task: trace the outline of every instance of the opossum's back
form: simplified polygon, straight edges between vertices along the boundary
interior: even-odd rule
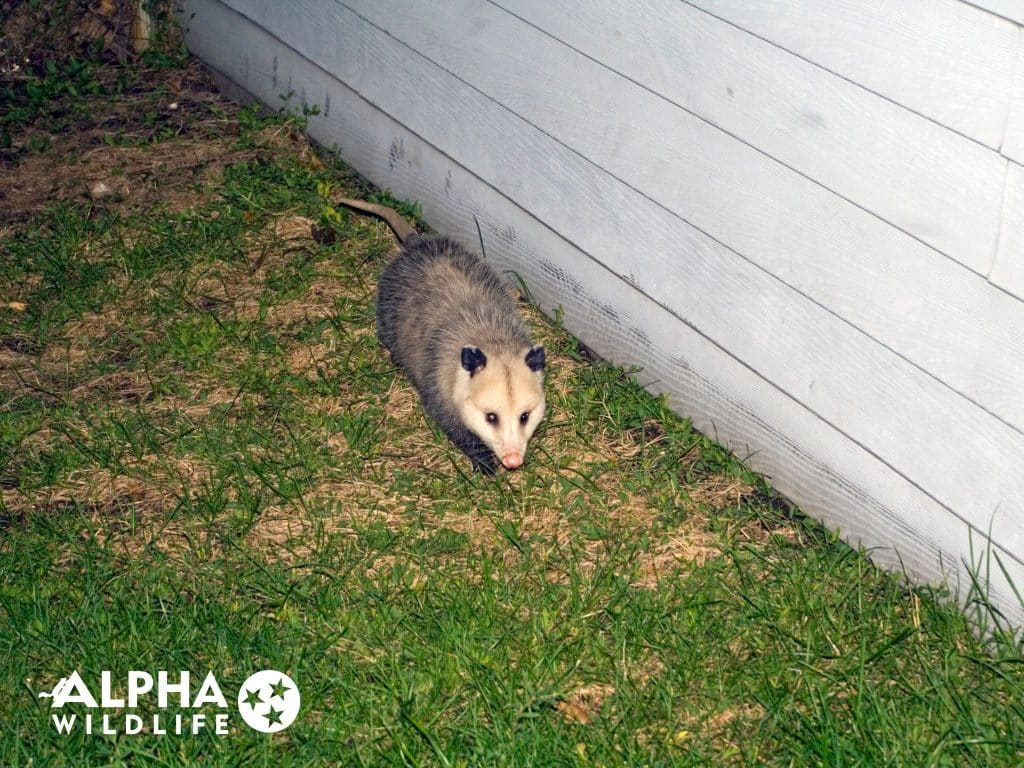
[[[422,383],[430,368],[437,368],[439,355],[455,354],[464,345],[508,349],[530,345],[529,337],[503,282],[482,262],[449,238],[417,237],[409,238],[401,251],[383,272],[379,285],[377,307],[378,338],[391,353],[396,363],[407,369],[417,383]]]

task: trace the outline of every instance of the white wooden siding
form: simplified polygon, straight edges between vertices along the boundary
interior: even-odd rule
[[[990,277],[993,284],[1024,300],[1024,167],[1011,163],[1007,177],[1004,198],[1004,217],[997,258]],[[1016,363],[1019,367],[1024,368],[1024,356],[1017,358]],[[1018,393],[1019,398],[1024,399],[1024,389]]]
[[[503,7],[600,62],[586,69],[610,68],[650,90],[649,100],[666,104],[656,111],[675,124],[680,120],[665,99],[756,149],[744,152],[725,136],[720,142],[725,159],[702,152],[703,161],[713,165],[736,164],[749,176],[783,177],[774,187],[754,191],[790,208],[778,214],[798,223],[803,217],[798,201],[817,210],[843,208],[843,202],[810,187],[820,185],[889,223],[985,275],[994,256],[1005,162],[998,153],[689,5],[672,0],[590,2],[587,14],[574,13],[574,0],[494,0]],[[511,20],[503,20],[478,2],[433,0],[423,19],[398,12],[402,0],[361,0],[350,4],[378,25],[396,31],[419,50],[428,44],[433,57],[442,42],[433,31],[441,22],[479,31],[457,49],[446,48],[447,57],[480,61],[479,46],[497,43],[502,32],[528,47],[503,60],[517,72],[501,72],[503,84],[542,66],[531,54],[538,48]],[[595,104],[595,112],[605,112],[605,105],[622,101],[610,72],[594,74],[585,70],[577,80],[592,82],[590,92],[569,95]],[[627,100],[622,114],[610,113],[603,121],[636,122]],[[814,181],[802,184],[784,169],[758,170],[780,164]],[[550,68],[573,56],[567,52],[554,54],[543,65]],[[649,122],[649,112],[642,112],[647,132],[661,134],[666,128]],[[652,143],[651,151],[673,151],[671,141]],[[673,134],[699,132],[681,123]],[[507,89],[484,88],[488,93],[505,95]],[[494,74],[476,67],[478,78]],[[552,98],[566,93],[560,88],[551,90]],[[541,108],[525,97],[518,101]],[[527,80],[516,91],[531,88]],[[770,158],[752,157],[758,150]]]
[[[800,1],[788,0],[688,0],[692,4],[848,80],[861,85],[992,148],[1000,147],[1007,106],[1005,96],[1012,76],[1017,34],[1015,24],[957,0],[898,0],[882,3],[859,0]],[[1019,0],[1006,0],[1006,4],[1016,4]]]
[[[1009,112],[1002,150],[1003,154],[1020,164],[1024,164],[1024,28],[1019,34],[1017,48],[1015,74],[1011,90]]]
[[[1024,5],[1018,0],[970,0],[970,4],[1019,23],[1024,24]]]
[[[483,2],[458,6],[469,26],[418,18],[427,34],[372,16],[376,6],[315,0],[290,3],[190,0],[189,46],[226,75],[272,105],[294,89],[292,105],[319,104],[324,112],[310,123],[311,132],[367,176],[399,194],[421,200],[428,220],[473,245],[476,214],[494,245],[488,255],[520,273],[545,308],[565,307],[568,326],[606,357],[643,366],[698,427],[728,443],[812,513],[866,546],[894,547],[911,572],[923,578],[964,577],[963,562],[982,549],[986,533],[1013,578],[1023,584],[1024,436],[1020,429],[1020,373],[1005,352],[1020,350],[1024,305],[969,270],[811,178],[741,140],[609,69],[598,67],[558,39]],[[586,80],[593,77],[632,110],[632,121],[613,121]],[[1014,620],[1024,624],[1024,613],[997,572],[992,595]],[[513,35],[496,47],[479,44],[496,30]],[[558,71],[524,70],[526,57]],[[825,250],[818,254],[799,239],[814,236]],[[536,89],[532,99],[561,115],[534,108],[526,84]],[[751,227],[756,234],[730,235],[729,227]],[[948,324],[957,355],[944,350]],[[894,564],[898,555],[883,549],[879,561]],[[840,246],[829,246],[828,234],[835,225]],[[974,373],[954,363],[964,353]],[[766,193],[784,198],[765,208]],[[1002,176],[994,199],[1002,210]],[[987,345],[988,360],[970,345]],[[789,195],[803,208],[793,215]]]

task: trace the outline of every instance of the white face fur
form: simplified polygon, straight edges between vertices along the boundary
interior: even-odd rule
[[[468,346],[463,352],[463,365],[456,378],[454,398],[462,423],[472,431],[488,446],[507,469],[514,469],[522,465],[529,441],[545,414],[545,397],[543,387],[544,352],[542,347],[525,348],[519,355],[486,357],[480,350]]]

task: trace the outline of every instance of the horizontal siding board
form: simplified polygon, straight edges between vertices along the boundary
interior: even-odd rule
[[[946,254],[984,274],[991,264],[998,230],[999,202],[1005,163],[997,153],[731,25],[677,0],[641,0],[627,4],[614,0],[587,3],[585,12],[570,0],[494,0],[499,5],[568,44]],[[471,12],[477,2],[434,3],[423,19],[397,12],[398,1],[353,0],[351,5],[388,29],[402,29],[407,40],[413,24],[431,28],[432,42],[440,43],[435,30],[443,22],[450,29],[443,36],[459,42],[457,53],[449,44],[448,55],[487,60],[478,47],[492,42],[499,34],[492,24],[467,37],[450,27],[454,23],[464,30],[488,13],[486,9]],[[501,56],[502,63],[539,64],[530,48]],[[555,69],[561,78],[590,81],[594,76],[589,70]],[[610,103],[618,98],[618,91],[594,84],[591,89]],[[756,162],[744,161],[752,174],[759,174]],[[503,27],[515,34],[514,26],[506,22]],[[515,80],[514,73],[502,73],[507,80]],[[486,66],[476,72],[488,75]]]
[[[974,276],[931,249],[703,121],[578,54],[489,4],[467,0],[421,3],[422,16],[402,13],[398,0],[348,0],[359,14],[669,209],[921,367],[1018,428],[1024,429],[1024,367],[1024,309],[985,282],[995,254],[1005,162],[994,153],[918,118],[911,119],[956,141],[926,163],[934,166],[947,152],[960,158],[942,184],[949,188],[963,175],[963,189],[992,212],[982,218],[965,216],[970,228],[992,232],[975,265],[981,274]],[[543,3],[549,14],[529,0],[502,0],[536,22],[542,14],[559,32],[590,27],[567,5]],[[597,27],[622,28],[629,15],[599,18]],[[650,47],[626,33],[618,44],[629,50]],[[916,163],[924,157],[909,144],[900,151]],[[711,47],[680,57],[688,62],[712,54]],[[946,206],[942,218],[957,220],[954,209]],[[517,40],[514,53],[500,44],[507,39]],[[668,45],[663,38],[651,38],[647,43]],[[672,16],[673,27],[688,26]],[[898,163],[886,155],[884,165]],[[937,178],[918,183],[938,184]],[[492,52],[502,51],[499,63]]]
[[[307,1],[284,7],[274,2],[226,2],[276,35],[403,124],[411,125],[422,139],[467,168],[618,275],[631,279],[647,296],[671,311],[890,466],[977,528],[989,531],[1013,553],[1024,553],[1024,530],[1017,524],[1024,495],[1024,435],[975,406],[880,345],[612,177],[341,6]],[[972,471],[977,465],[988,468],[985,477]],[[641,266],[634,254],[645,254]]]
[[[1012,23],[957,0],[894,0],[884,3],[868,3],[861,0],[831,0],[827,2],[794,2],[790,0],[688,0],[689,3],[978,141],[992,148],[1000,147],[1007,109],[1005,97],[1012,79],[1016,29]]]
[[[1024,299],[1024,167],[1011,163],[1007,178],[1004,200],[1004,218],[997,259],[989,278],[993,284],[1020,299]],[[1024,369],[1024,357],[1019,357],[1016,363]],[[1024,389],[1017,396],[1024,400]]]
[[[1020,24],[1024,24],[1024,5],[1018,0],[969,0],[968,4],[987,11]]]
[[[1002,150],[1003,154],[1019,164],[1024,164],[1024,28],[1019,32],[1015,73],[1010,98],[1010,104],[1006,130]]]
[[[309,120],[309,131],[325,145],[339,145],[346,160],[362,173],[401,196],[421,200],[426,217],[440,230],[458,237],[472,247],[476,242],[476,220],[480,221],[486,242],[502,243],[502,247],[489,249],[489,257],[523,275],[533,294],[548,310],[564,305],[568,327],[613,360],[648,368],[677,409],[694,415],[696,425],[751,458],[752,466],[768,473],[776,487],[802,502],[806,511],[841,529],[848,540],[882,548],[873,550],[874,559],[931,582],[948,577],[954,587],[969,583],[963,563],[970,560],[965,527],[945,508],[709,340],[619,280],[506,197],[289,48],[213,0],[190,0],[187,6],[197,14],[186,37],[192,50],[271,105],[280,105],[279,95],[294,86],[303,102],[332,105]],[[996,572],[991,597],[1019,625],[1024,619],[1010,589]],[[1013,578],[1024,580],[1024,571],[1003,552]],[[620,317],[619,325],[608,326],[606,312],[610,306]],[[229,33],[239,47],[228,49],[222,42]]]

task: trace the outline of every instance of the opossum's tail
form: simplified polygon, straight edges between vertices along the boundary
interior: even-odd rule
[[[331,197],[332,202],[376,216],[384,221],[393,231],[400,242],[404,244],[410,238],[418,234],[414,228],[407,222],[393,209],[382,205],[360,200],[341,197]]]

